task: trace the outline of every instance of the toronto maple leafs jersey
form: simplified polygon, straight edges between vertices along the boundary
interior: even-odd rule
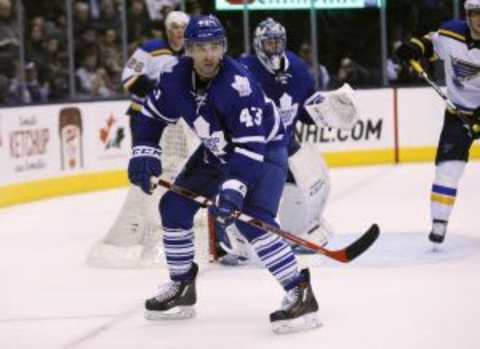
[[[169,46],[168,41],[159,39],[153,39],[147,41],[137,48],[133,54],[129,59],[122,73],[122,83],[126,91],[130,93],[130,97],[132,101],[128,114],[130,115],[141,110],[145,97],[153,88],[165,64],[171,61],[176,56],[181,55],[184,51],[176,52]]]
[[[313,77],[309,72],[308,67],[299,57],[290,51],[286,51],[285,67],[283,72],[278,74],[273,74],[267,70],[258,58],[254,55],[249,55],[238,60],[247,67],[259,81],[264,91],[268,97],[273,100],[279,111],[283,123],[286,129],[288,139],[294,138],[296,120],[306,123],[311,124],[313,123],[304,107],[305,100],[315,92],[315,83]]]
[[[441,25],[440,29],[430,35],[436,55],[444,61],[444,65],[448,97],[456,106],[465,111],[470,111],[480,106],[480,42],[473,41],[470,35],[469,27],[465,21],[455,20],[451,20]]]
[[[200,139],[204,147],[208,149],[209,161],[216,161],[225,165],[227,175],[239,179],[247,185],[251,184],[259,172],[257,167],[263,162],[265,153],[269,148],[286,145],[283,126],[273,103],[266,99],[258,82],[245,67],[229,57],[225,57],[216,76],[202,89],[193,70],[193,60],[189,57],[182,57],[163,71],[156,87],[149,95],[142,109],[142,116],[155,121],[162,127],[170,123],[174,123],[182,117]],[[139,142],[155,143],[159,141],[151,136],[151,128],[138,135]]]

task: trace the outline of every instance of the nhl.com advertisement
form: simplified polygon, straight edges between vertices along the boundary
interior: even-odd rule
[[[216,10],[241,10],[246,7],[250,10],[303,10],[310,9],[312,5],[317,9],[348,9],[357,8],[380,7],[382,0],[318,0],[314,1],[310,0],[216,0],[215,4],[216,6]]]

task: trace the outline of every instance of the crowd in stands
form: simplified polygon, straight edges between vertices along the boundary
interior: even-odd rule
[[[73,22],[73,57],[69,57],[67,13],[64,0],[0,0],[0,105],[54,102],[70,99],[71,92],[69,68],[73,65],[75,99],[112,98],[125,96],[120,82],[123,65],[128,56],[146,39],[164,37],[164,20],[168,12],[180,8],[181,0],[126,0],[126,20],[127,48],[123,49],[122,0],[72,0]],[[320,51],[317,73],[314,69],[312,49],[308,40],[296,41],[295,37],[289,43],[289,49],[296,51],[318,77],[319,88],[324,90],[336,88],[346,81],[356,88],[379,86],[381,72],[378,61],[370,65],[361,63],[362,57],[355,54],[360,50],[341,51],[335,56],[329,56],[334,62],[323,61]],[[408,67],[400,65],[392,52],[387,63],[388,81],[392,84],[411,84],[419,81]],[[186,12],[192,15],[212,12],[214,1],[186,0]],[[227,30],[240,34],[241,14],[229,15],[225,21]],[[229,42],[231,54],[243,51],[243,43],[235,38]],[[394,52],[394,46],[411,34],[397,31],[391,36],[395,39],[390,51]],[[24,58],[20,57],[20,43],[23,38]],[[296,35],[285,22],[289,36]],[[23,13],[19,15],[18,1],[23,5]],[[234,26],[232,18],[240,19]],[[275,17],[276,13],[267,13]]]

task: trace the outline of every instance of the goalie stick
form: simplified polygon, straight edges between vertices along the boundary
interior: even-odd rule
[[[414,60],[410,60],[409,62],[411,66],[420,77],[432,87],[435,91],[446,103],[449,108],[454,111],[457,117],[459,117],[465,124],[469,125],[474,132],[480,132],[480,125],[473,120],[467,116],[459,113],[458,109],[455,105],[440,88],[436,83],[432,81],[419,62]]]
[[[353,260],[365,252],[376,240],[380,233],[378,225],[374,224],[358,239],[346,247],[338,250],[330,250],[303,239],[289,232],[238,211],[233,214],[235,219],[265,231],[269,231],[289,241],[307,248],[313,251],[340,262],[347,263]],[[194,201],[204,208],[214,206],[213,201],[189,190],[181,187],[159,178],[152,179],[152,189],[159,185],[168,189],[182,196]]]

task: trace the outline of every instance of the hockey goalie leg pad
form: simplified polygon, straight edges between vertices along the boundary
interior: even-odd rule
[[[318,313],[310,313],[295,319],[285,320],[276,321],[271,323],[272,331],[276,334],[286,334],[298,332],[316,328],[321,327],[321,323],[318,317]]]
[[[332,236],[332,229],[323,221],[322,216],[330,190],[330,183],[328,169],[318,148],[311,144],[304,144],[294,155],[289,158],[289,166],[295,180],[295,184],[287,183],[285,187],[279,213],[279,218],[282,228],[297,234],[320,245],[325,245]]]
[[[196,312],[194,306],[179,306],[166,311],[157,311],[145,310],[145,319],[154,321],[169,320],[179,320],[193,318],[196,316]]]

